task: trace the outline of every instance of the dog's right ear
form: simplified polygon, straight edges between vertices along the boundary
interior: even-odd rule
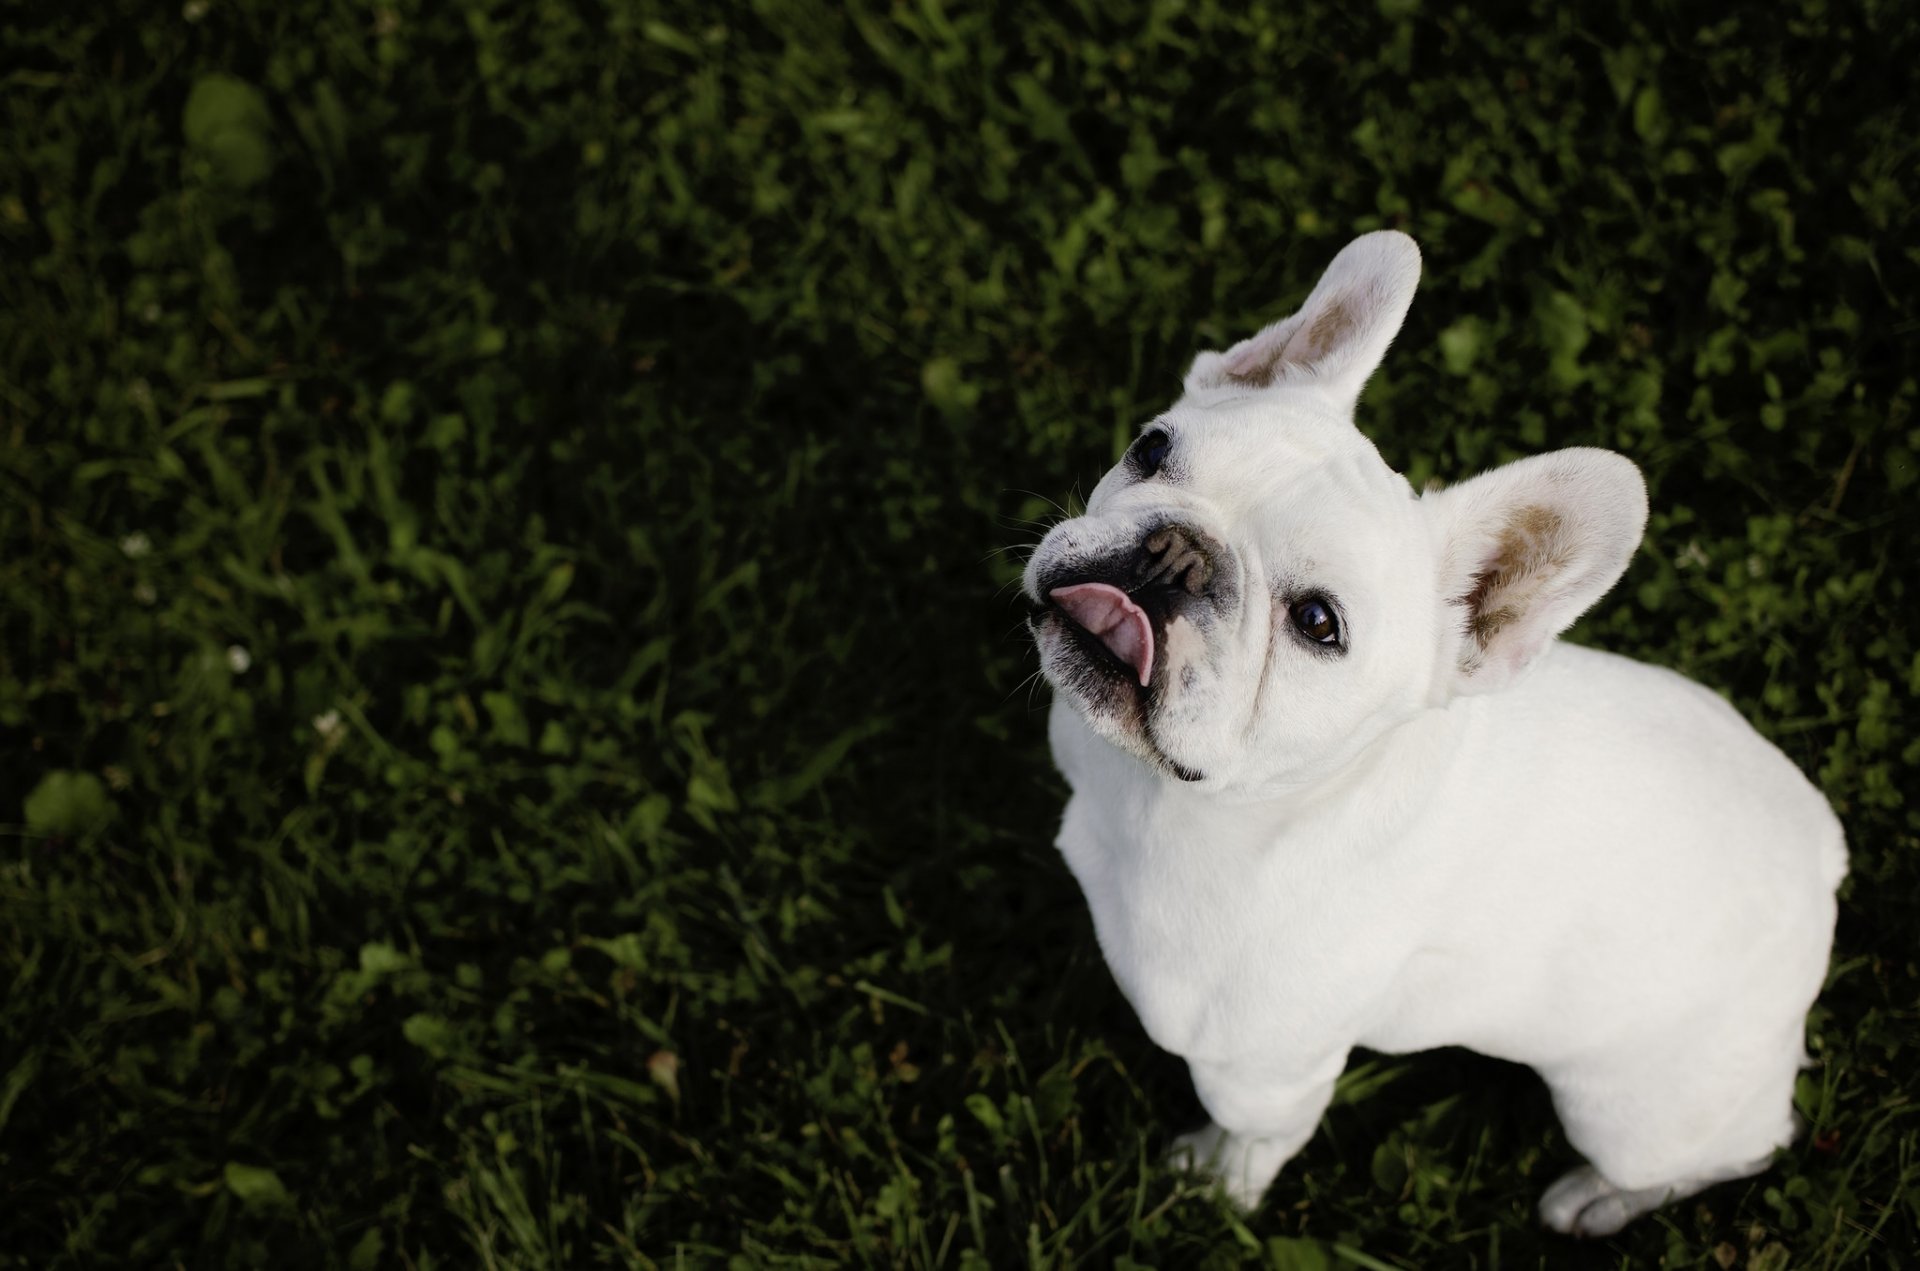
[[[1349,413],[1404,321],[1419,280],[1420,254],[1412,238],[1396,231],[1378,231],[1357,238],[1336,256],[1300,310],[1223,353],[1201,353],[1184,379],[1188,393],[1227,388],[1254,390],[1303,384],[1316,388]]]

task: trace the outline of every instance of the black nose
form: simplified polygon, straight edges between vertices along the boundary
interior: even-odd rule
[[[1142,542],[1140,564],[1144,574],[1140,587],[1163,586],[1181,590],[1194,597],[1204,596],[1215,578],[1216,568],[1202,535],[1184,526],[1165,525],[1148,534]]]

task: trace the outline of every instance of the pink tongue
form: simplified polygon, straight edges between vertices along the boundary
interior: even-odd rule
[[[1100,639],[1111,652],[1135,669],[1141,686],[1149,685],[1154,657],[1154,635],[1147,615],[1118,588],[1101,583],[1084,583],[1052,590],[1049,594],[1075,622]]]

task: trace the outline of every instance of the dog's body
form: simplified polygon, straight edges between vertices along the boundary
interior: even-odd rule
[[[1179,401],[1093,493],[1086,515],[1054,527],[1027,568],[1044,668],[1058,691],[1050,725],[1055,757],[1074,790],[1058,843],[1087,896],[1108,963],[1153,1040],[1186,1059],[1213,1124],[1179,1144],[1249,1206],[1311,1134],[1353,1045],[1397,1053],[1453,1043],[1534,1066],[1548,1082],[1570,1140],[1593,1163],[1550,1188],[1541,1213],[1557,1229],[1599,1235],[1669,1198],[1760,1169],[1793,1134],[1792,1095],[1806,1010],[1823,981],[1845,853],[1839,822],[1803,776],[1717,696],[1673,673],[1554,640],[1625,569],[1645,521],[1644,485],[1628,462],[1602,451],[1557,451],[1418,499],[1351,424],[1353,402],[1404,317],[1419,267],[1410,239],[1375,233],[1342,253],[1300,313],[1222,355],[1202,354]]]

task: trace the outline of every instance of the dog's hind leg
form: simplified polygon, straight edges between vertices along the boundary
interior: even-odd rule
[[[1797,1130],[1791,1096],[1802,1057],[1798,1022],[1738,1054],[1732,1047],[1695,1053],[1688,1062],[1635,1062],[1630,1059],[1547,1075],[1569,1142],[1593,1163],[1567,1173],[1547,1189],[1538,1207],[1543,1224],[1555,1230],[1579,1236],[1609,1236],[1635,1217],[1719,1183],[1759,1173],[1768,1167],[1774,1150],[1789,1143]]]

